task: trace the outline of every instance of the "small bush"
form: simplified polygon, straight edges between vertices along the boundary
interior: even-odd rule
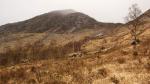
[[[145,67],[147,70],[148,71],[150,71],[150,62],[146,64]]]
[[[123,64],[127,61],[123,58],[119,58],[118,60],[117,58],[117,62],[120,64]]]
[[[121,50],[120,52],[122,53],[120,54],[127,55],[129,54],[129,52],[125,50]]]
[[[134,51],[133,54],[134,57],[137,57],[138,56],[138,52],[136,51]]]
[[[115,84],[119,84],[119,80],[114,76],[115,77],[111,77],[110,80]]]
[[[101,74],[105,79],[108,75],[108,71],[104,68],[98,70],[98,74]]]

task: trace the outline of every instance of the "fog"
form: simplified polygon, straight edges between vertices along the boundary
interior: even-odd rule
[[[56,10],[71,9],[75,10],[76,11],[82,12],[94,18],[99,21],[104,22],[116,22],[114,23],[120,22],[124,22],[123,18],[127,15],[128,11],[128,9],[132,4],[137,3],[142,10],[144,12],[150,8],[150,0],[0,0],[0,25],[2,25],[8,23],[16,22],[25,20],[41,14]]]

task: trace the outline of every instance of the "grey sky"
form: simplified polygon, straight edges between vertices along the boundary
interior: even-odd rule
[[[139,6],[143,11],[143,12],[149,9],[150,9],[150,0],[0,0],[0,25],[2,25],[8,23],[16,22],[21,21],[34,17],[34,16],[49,12],[55,10],[69,9],[73,9],[77,11],[82,12],[89,15],[99,21],[106,22],[123,22],[123,17],[125,17],[127,15],[129,6],[134,3],[137,3]]]

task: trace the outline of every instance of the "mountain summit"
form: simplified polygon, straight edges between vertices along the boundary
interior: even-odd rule
[[[69,14],[76,13],[76,11],[72,9],[66,9],[64,10],[58,10],[50,12],[51,15],[51,13],[55,14],[68,15]]]

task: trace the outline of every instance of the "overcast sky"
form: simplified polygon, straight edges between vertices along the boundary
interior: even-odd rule
[[[149,9],[150,9],[150,0],[0,0],[0,25],[2,25],[8,23],[16,22],[21,21],[34,17],[34,16],[49,12],[55,10],[69,9],[73,9],[77,11],[85,13],[99,21],[106,22],[123,22],[123,17],[125,17],[127,15],[129,6],[131,6],[131,4],[137,3],[142,10],[143,12]]]

